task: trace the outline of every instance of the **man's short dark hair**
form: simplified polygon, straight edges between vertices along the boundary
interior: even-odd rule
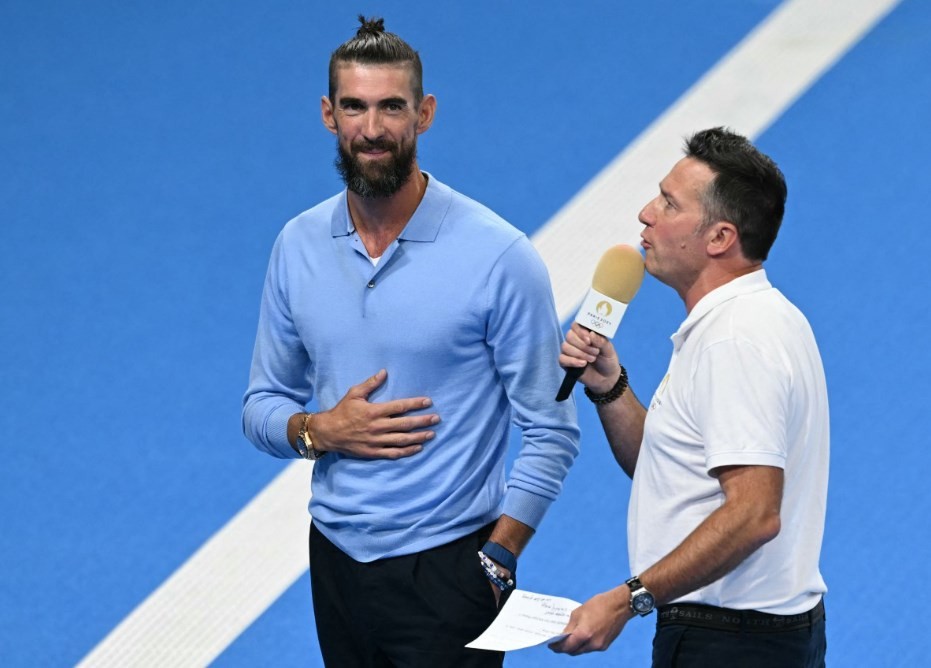
[[[423,97],[422,74],[422,64],[418,53],[408,44],[395,34],[385,31],[384,19],[375,17],[368,19],[359,14],[361,26],[354,37],[342,44],[332,53],[329,65],[329,97],[334,104],[337,85],[337,70],[340,65],[346,63],[357,63],[365,65],[409,65],[411,72],[411,84],[415,100],[415,104],[419,105]]]
[[[704,227],[723,220],[733,223],[737,228],[743,255],[748,259],[762,261],[766,259],[780,227],[784,213],[787,189],[783,174],[772,160],[753,146],[748,139],[725,128],[717,127],[697,132],[686,140],[685,155],[707,164],[715,174],[715,178],[703,194]]]

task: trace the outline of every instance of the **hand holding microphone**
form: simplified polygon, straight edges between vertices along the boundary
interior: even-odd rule
[[[644,263],[639,251],[628,245],[617,245],[608,249],[600,259],[593,276],[592,285],[574,321],[589,330],[610,338],[614,336],[629,303],[639,290],[644,274]],[[571,367],[566,370],[565,378],[556,396],[556,401],[563,401],[569,397],[575,383],[584,371],[586,367]]]

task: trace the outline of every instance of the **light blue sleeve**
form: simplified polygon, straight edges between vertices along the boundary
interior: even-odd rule
[[[287,422],[291,415],[303,411],[314,394],[309,378],[310,359],[292,320],[288,299],[288,281],[286,247],[281,234],[278,238],[273,249],[265,281],[248,387],[243,399],[242,423],[244,434],[259,449],[278,458],[295,458],[300,457],[287,440]]]
[[[521,449],[509,475],[503,509],[503,513],[535,528],[561,490],[563,481],[579,451],[579,430],[574,399],[556,403],[555,397],[563,375],[558,359],[562,336],[548,274],[544,264],[526,236],[520,236],[501,257],[491,273],[488,285],[489,315],[487,339],[512,408],[512,420],[522,433]]]

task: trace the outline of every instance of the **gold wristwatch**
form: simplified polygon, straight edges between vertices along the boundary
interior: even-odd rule
[[[321,452],[316,449],[310,436],[308,429],[308,425],[310,418],[314,415],[311,413],[305,413],[301,428],[299,431],[296,446],[298,452],[304,459],[313,460],[317,460],[326,455],[326,452]]]

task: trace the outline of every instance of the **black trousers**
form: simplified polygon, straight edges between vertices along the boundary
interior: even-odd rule
[[[493,620],[498,610],[493,592],[476,555],[491,532],[489,527],[442,546],[414,554],[363,563],[355,561],[336,547],[312,525],[309,539],[310,575],[318,639],[327,668],[500,668],[503,664],[504,653],[467,649],[464,645],[479,636]]]
[[[722,667],[777,668],[825,668],[826,634],[825,618],[821,615],[818,620],[803,628],[775,631],[761,631],[746,627],[735,630],[726,630],[681,623],[658,624],[653,643],[653,668],[718,668]]]

